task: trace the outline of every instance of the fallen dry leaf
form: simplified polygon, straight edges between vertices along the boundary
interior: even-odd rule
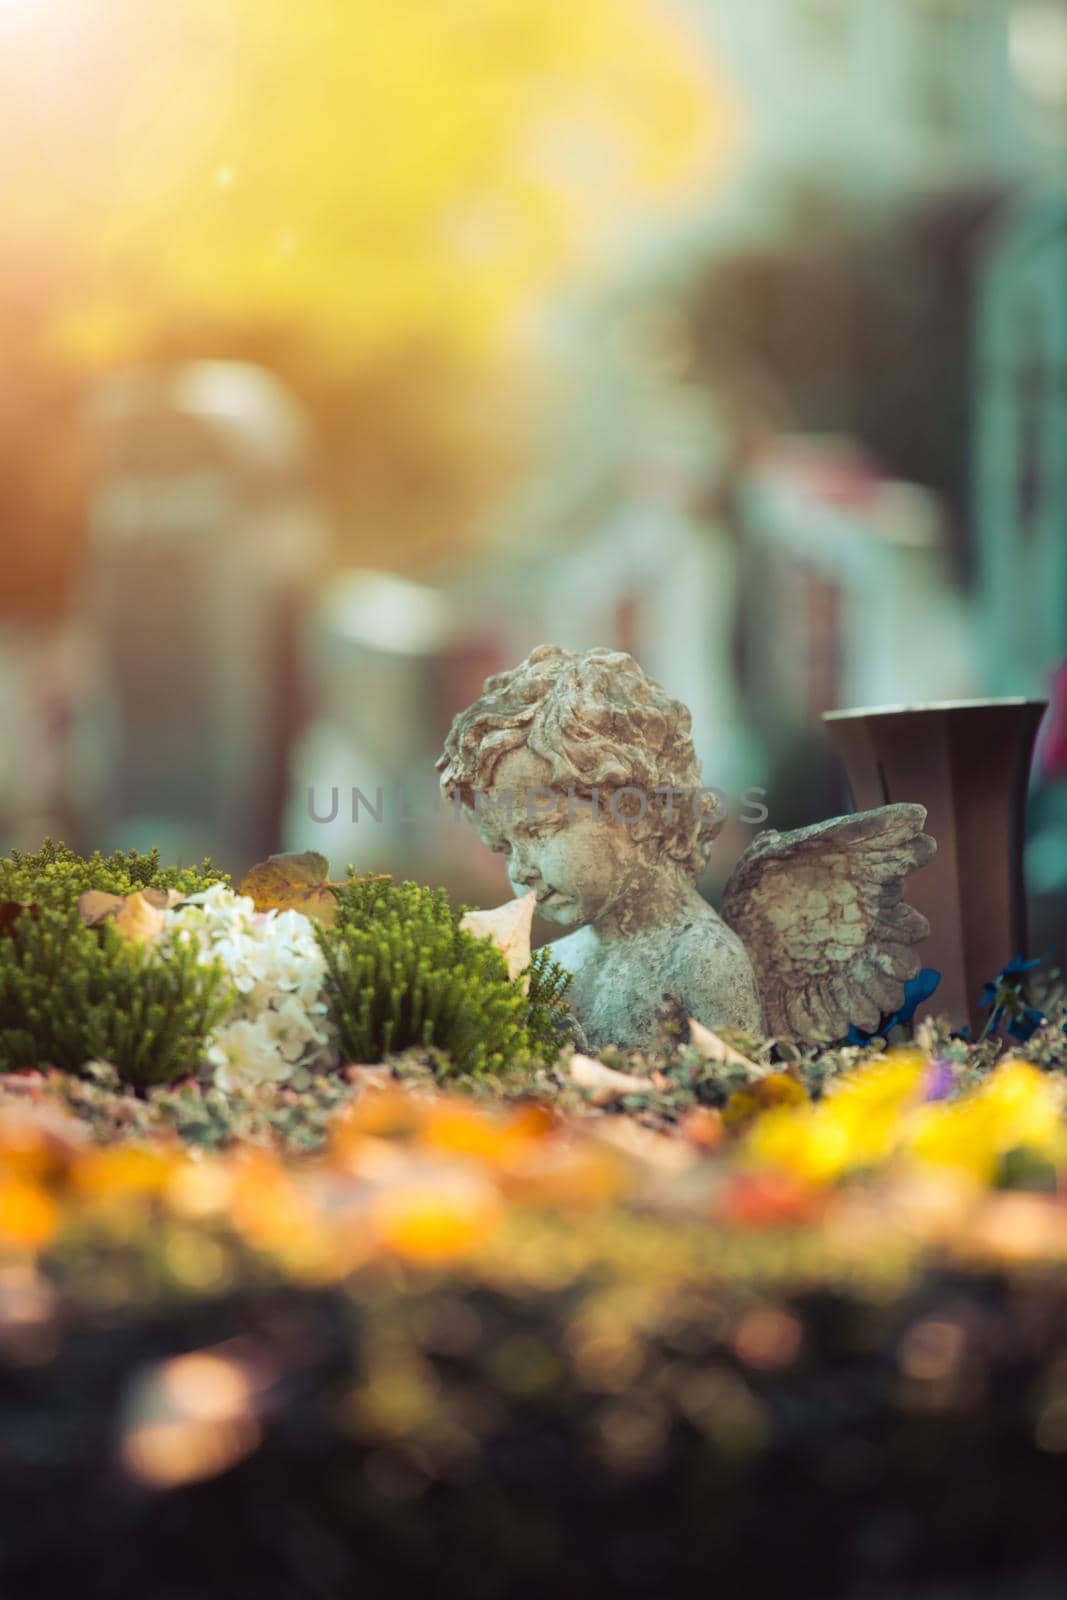
[[[460,928],[480,938],[490,935],[504,956],[509,978],[516,981],[528,968],[531,960],[530,940],[533,916],[536,903],[536,892],[531,892],[490,910],[469,911],[461,918]],[[523,986],[528,989],[529,977],[527,971]]]
[[[620,1072],[598,1060],[576,1052],[570,1059],[567,1070],[571,1082],[580,1089],[594,1105],[603,1106],[615,1103],[628,1095],[637,1094],[647,1094],[652,1086],[648,1078]]]
[[[319,852],[310,852],[277,854],[251,868],[239,885],[238,893],[252,899],[257,911],[294,910],[313,918],[326,927],[336,924],[339,908],[336,892],[343,884],[329,880],[330,866],[328,858]]]
[[[164,909],[150,901],[144,893],[136,892],[126,898],[114,917],[115,927],[131,943],[144,944],[156,942],[166,927],[166,919]]]
[[[718,1035],[694,1019],[689,1017],[690,1042],[700,1053],[704,1059],[743,1067],[755,1076],[762,1076],[764,1069],[730,1046]]]
[[[81,895],[78,902],[78,910],[86,925],[92,927],[116,915],[124,905],[126,897],[92,890]]]
[[[117,919],[127,906],[130,898],[101,891],[88,891],[79,898],[78,909],[86,925],[90,927],[97,926],[108,919]],[[148,888],[136,893],[150,907],[160,911],[173,909],[184,901],[184,895],[176,889],[162,890],[154,888]]]

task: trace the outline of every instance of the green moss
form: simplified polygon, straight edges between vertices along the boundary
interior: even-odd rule
[[[76,907],[79,896],[91,887],[120,895],[149,887],[177,888],[189,894],[222,877],[206,861],[200,869],[161,868],[156,853],[82,857],[50,841],[36,855],[13,854],[0,863],[0,900],[22,902],[27,908],[4,924],[0,936],[0,1071],[15,1071],[50,1065],[76,1073],[95,1058],[111,1062],[124,1081],[139,1087],[172,1082],[197,1070],[206,1037],[228,1008],[230,993],[221,965],[200,965],[194,949],[174,945],[164,951],[129,943],[113,926],[85,927]]]
[[[90,888],[121,895],[150,887],[193,893],[226,878],[205,861],[200,868],[162,867],[157,853],[83,857],[50,841],[33,856],[15,852],[0,863],[0,902],[17,902],[28,909],[0,920],[0,1071],[22,1070],[47,1065],[78,1074],[92,1060],[109,1061],[125,1083],[141,1088],[172,1083],[198,1070],[206,1037],[225,1013],[231,995],[221,966],[202,966],[191,949],[132,946],[109,924],[87,929],[77,911],[78,898]],[[370,1062],[409,1048],[431,1046],[446,1053],[451,1072],[478,1077],[555,1055],[566,1036],[565,971],[543,950],[532,959],[528,987],[509,981],[503,958],[490,939],[478,939],[458,927],[463,908],[453,911],[444,892],[384,879],[351,877],[341,891],[338,927],[318,932],[328,967],[327,990],[347,1060]]]
[[[447,1052],[455,1073],[488,1074],[541,1055],[554,1056],[560,1046],[565,1009],[561,1001],[568,974],[540,952],[532,966],[529,996],[521,983],[509,981],[503,957],[489,938],[479,939],[458,927],[462,911],[451,908],[445,892],[380,878],[352,877],[338,893],[340,909],[336,928],[318,933],[327,964],[326,989],[346,1060],[369,1063],[413,1046],[434,1046]]]
[[[134,851],[113,853],[105,857],[98,851],[88,858],[79,856],[67,846],[47,839],[37,853],[12,852],[9,857],[0,859],[0,899],[74,908],[81,894],[91,889],[122,895],[151,887],[165,889],[173,888],[190,895],[216,882],[229,882],[228,875],[214,868],[208,858],[198,867],[162,867],[157,850],[147,854]]]

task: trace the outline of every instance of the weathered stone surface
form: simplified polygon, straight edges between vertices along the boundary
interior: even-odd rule
[[[569,997],[590,1046],[648,1047],[658,1032],[660,1013],[669,1005],[709,1028],[737,1028],[816,1041],[841,1037],[851,1022],[871,1028],[903,999],[903,982],[919,969],[915,945],[929,931],[925,919],[902,902],[904,878],[933,854],[922,807],[899,804],[782,834],[770,829],[759,835],[737,863],[717,914],[694,886],[721,821],[714,795],[704,792],[690,734],[690,714],[623,653],[595,649],[578,655],[543,645],[515,669],[487,679],[481,698],[455,718],[439,764],[444,792],[467,807],[488,846],[504,853],[516,895],[535,894],[540,914],[570,930],[552,949],[573,975]]]

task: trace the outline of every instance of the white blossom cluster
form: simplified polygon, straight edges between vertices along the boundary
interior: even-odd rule
[[[256,912],[253,900],[217,884],[166,912],[168,938],[198,943],[204,961],[221,960],[238,994],[230,1012],[209,1038],[206,1059],[215,1069],[214,1082],[225,1091],[255,1083],[284,1080],[300,1067],[323,1071],[337,1064],[338,1056],[323,990],[325,963],[309,918],[296,911]]]

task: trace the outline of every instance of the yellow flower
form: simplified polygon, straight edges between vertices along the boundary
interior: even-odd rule
[[[901,1118],[918,1098],[926,1059],[918,1051],[893,1051],[882,1061],[844,1077],[819,1105],[779,1106],[758,1117],[744,1143],[744,1158],[757,1166],[771,1165],[811,1183],[828,1183],[848,1171],[872,1166],[889,1158],[899,1143]]]
[[[995,1176],[1002,1158],[1010,1151],[1024,1146],[1056,1161],[1067,1157],[1067,1139],[1062,1121],[1063,1091],[1060,1083],[1026,1062],[1010,1059],[1001,1064],[986,1082],[961,1101],[925,1105],[912,1119],[907,1143],[910,1153],[927,1162],[961,1168],[988,1184]]]
[[[960,1100],[923,1103],[920,1095],[927,1064],[920,1051],[891,1051],[884,1061],[841,1078],[816,1107],[779,1107],[758,1118],[743,1142],[743,1157],[749,1164],[773,1166],[811,1183],[830,1183],[848,1172],[907,1157],[932,1165],[954,1168],[988,1185],[995,1180],[1004,1156],[1020,1147],[1037,1153],[1052,1163],[1067,1162],[1067,1131],[1063,1123],[1064,1089],[1061,1083],[1024,1061],[1008,1059],[984,1083]]]

